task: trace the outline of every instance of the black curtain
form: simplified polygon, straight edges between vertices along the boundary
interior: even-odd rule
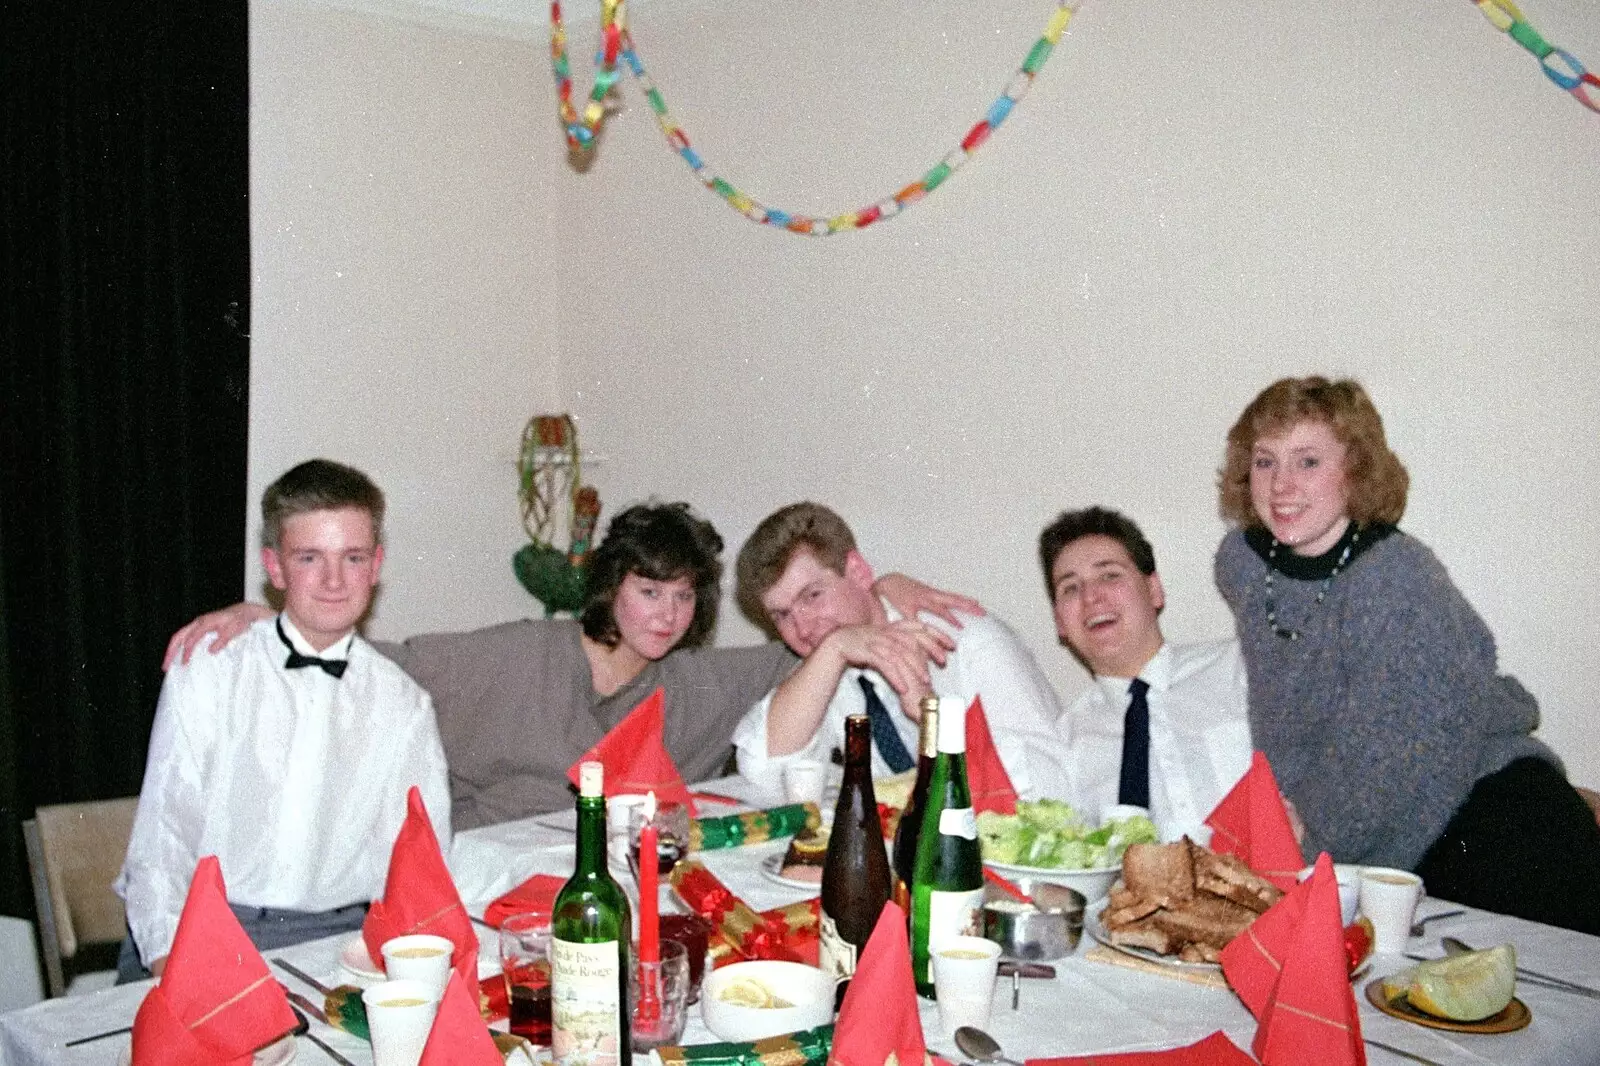
[[[168,634],[196,612],[237,600],[243,583],[248,369],[247,0],[152,0],[116,5],[66,0],[0,0],[0,294],[0,796],[0,912],[26,916],[33,910],[18,824],[40,804],[136,794],[161,676],[160,659]]]

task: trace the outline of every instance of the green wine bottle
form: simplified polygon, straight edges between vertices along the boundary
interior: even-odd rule
[[[580,768],[580,793],[577,802],[576,870],[557,895],[552,916],[551,966],[552,1054],[558,1066],[632,1066],[630,988],[632,918],[628,898],[608,872],[606,850],[606,821],[602,763],[585,761]]]
[[[913,975],[919,995],[934,996],[931,956],[948,940],[958,935],[982,935],[979,923],[983,891],[982,865],[975,818],[965,766],[965,709],[956,698],[941,697],[939,710],[937,750],[920,827],[912,887],[911,939]]]
[[[913,789],[900,817],[892,847],[892,899],[907,915],[908,923],[912,911],[911,888],[914,876],[922,812],[925,805],[937,752],[937,726],[939,715],[939,697],[931,695],[920,699],[919,761]]]

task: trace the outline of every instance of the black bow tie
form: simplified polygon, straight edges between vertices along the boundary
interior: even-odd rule
[[[284,632],[280,618],[277,623],[277,632],[280,639],[289,650],[289,654],[285,663],[285,668],[291,670],[308,667],[317,667],[335,679],[341,679],[348,666],[348,660],[328,659],[303,654],[298,651]]]

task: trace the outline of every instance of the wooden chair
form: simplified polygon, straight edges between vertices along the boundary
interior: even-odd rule
[[[35,818],[22,823],[31,872],[49,997],[65,994],[70,966],[89,945],[120,944],[127,931],[123,904],[111,887],[120,870],[130,837],[138,798],[121,799],[38,807]]]

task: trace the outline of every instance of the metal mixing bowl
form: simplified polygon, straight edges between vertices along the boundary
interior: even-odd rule
[[[1048,961],[1064,957],[1076,949],[1082,933],[1086,900],[1082,894],[1069,887],[1035,879],[1020,879],[1012,882],[1024,893],[1034,898],[1034,906],[1030,908],[1018,903],[995,884],[986,884],[983,911],[984,936],[1000,945],[1004,956],[1012,959]]]

